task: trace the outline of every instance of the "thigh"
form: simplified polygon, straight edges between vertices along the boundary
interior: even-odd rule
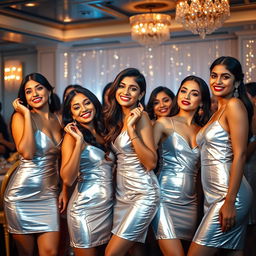
[[[37,241],[39,254],[41,256],[52,256],[57,255],[59,242],[59,232],[57,231],[53,231],[55,232],[47,232],[39,234],[38,235]]]
[[[35,243],[35,238],[33,234],[13,234],[12,236],[14,240],[18,250],[19,256],[32,256],[34,251]]]
[[[192,242],[191,244],[187,255],[190,256],[203,256],[208,255],[206,256],[211,256],[216,255],[214,254],[220,250],[218,248],[210,247],[205,246],[197,244],[197,243]]]
[[[105,254],[105,256],[124,256],[128,251],[134,244],[135,242],[124,239],[119,237],[115,235],[113,235],[107,246]]]
[[[163,255],[168,256],[184,256],[184,253],[182,245],[180,240],[178,239],[160,239],[159,241],[158,239],[159,246],[163,254]]]
[[[95,248],[73,248],[75,255],[76,256],[97,256],[97,249]]]

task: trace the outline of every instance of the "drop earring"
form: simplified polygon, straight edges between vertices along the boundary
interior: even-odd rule
[[[51,94],[49,94],[48,100],[49,106],[51,103]]]
[[[238,86],[235,86],[235,89],[233,95],[234,97],[239,98]]]

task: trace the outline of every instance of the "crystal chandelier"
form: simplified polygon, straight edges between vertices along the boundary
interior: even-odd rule
[[[176,6],[176,15],[175,20],[183,25],[186,30],[191,30],[195,34],[199,34],[201,38],[205,38],[206,34],[211,34],[215,30],[223,25],[224,21],[230,16],[230,8],[228,0],[180,0]]]
[[[170,37],[170,30],[171,18],[169,15],[158,13],[154,13],[150,12],[152,13],[148,13],[136,15],[130,17],[131,31],[132,39],[139,42],[142,45],[150,47],[153,47],[158,45],[165,41],[167,41]]]

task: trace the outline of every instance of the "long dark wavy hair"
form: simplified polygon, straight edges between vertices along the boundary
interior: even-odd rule
[[[154,111],[154,103],[156,98],[158,94],[158,93],[163,92],[167,94],[172,100],[174,99],[175,95],[169,88],[161,86],[160,86],[158,87],[157,87],[152,91],[147,104],[146,108],[147,114],[148,112],[149,117],[151,120],[155,120],[156,119]]]
[[[224,65],[228,71],[232,73],[233,74],[235,78],[235,82],[239,82],[238,90],[239,96],[238,98],[242,101],[247,110],[248,120],[249,120],[249,124],[250,126],[253,114],[253,106],[246,92],[246,90],[243,79],[244,79],[244,73],[243,73],[241,64],[236,58],[228,56],[223,56],[218,58],[214,61],[210,67],[210,72],[212,72],[213,68],[217,65]],[[235,87],[234,85],[234,89],[235,91]]]
[[[140,93],[146,92],[146,83],[144,75],[137,69],[135,68],[127,68],[119,73],[111,85],[109,89],[108,98],[109,98],[109,102],[104,109],[104,124],[106,128],[106,134],[105,139],[107,143],[111,143],[110,142],[115,140],[116,138],[120,133],[123,127],[123,113],[121,107],[117,101],[115,96],[118,88],[122,80],[126,77],[133,77],[140,88]],[[145,94],[144,95],[140,101],[140,102],[144,107]]]
[[[28,81],[32,80],[36,82],[37,82],[43,86],[50,92],[49,103],[49,109],[52,113],[58,110],[58,103],[53,95],[53,90],[54,88],[49,82],[42,74],[38,73],[32,73],[25,76],[22,81],[18,92],[18,97],[22,102],[23,105],[27,107],[31,110],[32,109],[27,102],[25,94],[25,86]]]
[[[96,133],[102,136],[103,136],[103,131],[104,131],[103,127],[102,114],[102,107],[100,102],[98,99],[92,92],[85,88],[77,85],[75,89],[70,92],[67,96],[64,102],[63,109],[63,116],[62,114],[64,126],[65,125],[74,121],[72,116],[71,107],[71,102],[74,97],[75,96],[80,93],[84,95],[91,101],[95,108],[96,112],[95,116],[93,120],[93,123]],[[106,152],[108,151],[106,146],[97,142],[96,139],[90,131],[90,130],[81,125],[78,121],[77,126],[83,135],[85,142],[86,142],[91,145],[95,146],[101,149]]]
[[[196,82],[199,86],[200,92],[201,93],[202,107],[199,106],[195,113],[193,118],[193,122],[200,126],[204,126],[206,124],[210,117],[210,109],[211,103],[210,92],[208,86],[205,81],[202,78],[195,76],[192,75],[187,77],[182,81],[177,93],[177,94],[172,103],[171,111],[170,116],[173,116],[178,114],[180,109],[179,108],[177,101],[178,95],[180,91],[183,84],[188,81],[192,81]],[[202,112],[200,116],[199,111],[201,107]]]

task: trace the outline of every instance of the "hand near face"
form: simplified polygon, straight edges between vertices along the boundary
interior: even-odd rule
[[[127,119],[127,125],[128,129],[130,128],[134,128],[134,126],[138,121],[141,117],[144,109],[141,103],[139,103],[139,106],[131,111],[130,114]]]
[[[16,112],[18,112],[24,116],[25,114],[30,112],[30,110],[25,106],[24,106],[19,98],[18,98],[14,100],[12,104]]]
[[[84,138],[83,139],[83,135],[76,125],[76,124],[72,122],[72,123],[67,124],[64,129],[66,133],[70,134],[73,138],[77,141],[83,142]]]

